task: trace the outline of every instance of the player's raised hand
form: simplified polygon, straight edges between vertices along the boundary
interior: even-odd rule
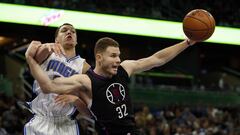
[[[65,52],[61,45],[58,43],[46,43],[44,44],[43,45],[43,46],[48,48],[48,52],[52,53],[53,52],[57,55],[61,56],[61,54],[64,54],[65,56]]]
[[[26,58],[31,57],[33,58],[36,54],[38,49],[41,45],[41,42],[39,41],[32,41],[28,47],[27,51],[25,52],[25,56]]]

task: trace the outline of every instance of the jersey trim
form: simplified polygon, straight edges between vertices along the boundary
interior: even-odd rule
[[[75,106],[73,110],[68,116],[72,117],[70,116],[73,116],[77,109]]]
[[[102,80],[106,80],[110,79],[103,76],[99,75],[93,71],[92,67],[90,70],[89,68],[89,73],[90,71],[92,75],[97,78]]]
[[[77,55],[69,59],[67,59],[67,63],[68,62],[72,61],[78,58],[81,58],[80,55]]]

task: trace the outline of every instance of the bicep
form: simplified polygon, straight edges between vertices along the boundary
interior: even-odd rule
[[[84,86],[82,84],[80,80],[79,82],[79,77],[81,76],[77,75],[73,75],[75,76],[68,77],[64,78],[66,77],[60,77],[53,80],[52,81],[51,85],[51,89],[55,91],[57,93],[68,93],[75,92],[79,89],[82,89],[80,88]]]

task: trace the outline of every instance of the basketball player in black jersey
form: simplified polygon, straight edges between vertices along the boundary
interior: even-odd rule
[[[81,98],[88,106],[96,120],[98,124],[98,128],[99,134],[104,135],[135,135],[139,134],[135,124],[131,99],[129,95],[129,89],[128,87],[129,77],[136,73],[144,71],[149,70],[154,67],[157,67],[165,64],[191,45],[195,44],[195,41],[187,39],[175,45],[166,48],[157,52],[149,57],[137,60],[126,60],[121,63],[120,56],[119,44],[114,40],[110,38],[106,37],[98,40],[95,46],[94,50],[96,62],[96,67],[93,69],[88,71],[86,75],[76,75],[66,78],[57,78],[53,80],[50,80],[33,58],[36,51],[37,46],[33,46],[29,47],[25,55],[33,76],[39,82],[40,86],[45,93],[56,93],[60,94],[65,93],[70,94],[74,94]],[[58,102],[64,100],[64,97],[59,96],[56,100]]]

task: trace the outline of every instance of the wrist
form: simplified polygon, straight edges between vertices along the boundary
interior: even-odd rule
[[[191,44],[189,39],[186,39],[186,42],[187,46],[191,46]]]
[[[31,63],[31,62],[33,58],[31,56],[27,55],[25,57],[28,64]]]
[[[189,46],[191,46],[195,44],[197,42],[193,40],[187,38],[186,40],[186,44]]]

